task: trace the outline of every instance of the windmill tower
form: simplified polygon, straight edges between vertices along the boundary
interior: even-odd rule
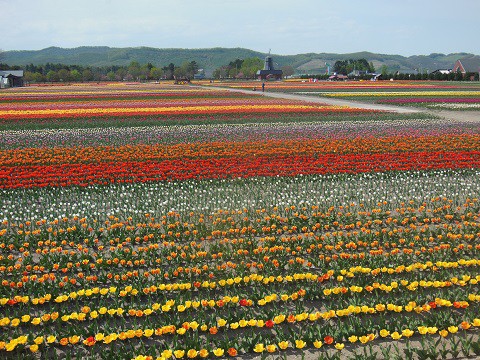
[[[270,55],[270,49],[269,52],[267,56],[265,57],[264,66],[263,70],[258,70],[256,75],[259,80],[271,79],[272,78],[277,79],[281,79],[283,74],[282,70],[277,70],[275,69],[273,63],[274,65],[273,59]]]

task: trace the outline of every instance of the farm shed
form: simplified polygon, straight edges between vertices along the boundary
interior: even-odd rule
[[[8,70],[4,71],[0,71],[0,88],[17,87],[19,87],[24,86],[24,82],[23,78],[24,74],[23,70]]]

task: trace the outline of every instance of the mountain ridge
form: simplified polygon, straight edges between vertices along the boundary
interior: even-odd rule
[[[52,46],[41,50],[16,50],[4,51],[0,56],[0,61],[9,65],[15,65],[24,66],[29,64],[40,65],[47,63],[71,65],[96,66],[127,65],[133,61],[137,61],[141,64],[151,63],[156,66],[162,67],[172,63],[178,66],[187,61],[196,61],[200,67],[211,71],[238,58],[243,59],[251,57],[258,57],[262,59],[268,54],[244,48],[226,48],[220,47],[195,49],[173,48],[157,48],[144,46],[119,48],[104,46],[84,46],[72,48],[64,48]],[[358,52],[341,54],[333,53],[309,53],[290,55],[271,54],[277,67],[288,65],[293,67],[297,73],[314,73],[323,72],[329,64],[333,65],[337,60],[356,59],[364,58],[368,61],[373,63],[378,72],[385,65],[389,71],[404,70],[432,71],[438,69],[452,69],[456,60],[475,55],[463,52],[447,54],[435,53],[428,55],[415,55],[409,56],[382,54],[362,51]]]

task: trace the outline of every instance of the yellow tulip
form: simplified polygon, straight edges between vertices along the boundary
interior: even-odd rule
[[[390,332],[388,330],[384,329],[383,328],[380,332],[380,336],[382,337],[386,337],[390,335]]]
[[[365,344],[371,339],[367,336],[361,336],[360,338],[360,342],[363,344]]]
[[[53,335],[49,335],[47,338],[47,342],[48,344],[53,343],[56,339],[57,338]]]
[[[276,345],[272,344],[269,345],[268,344],[266,348],[267,352],[271,353],[276,351],[277,349]]]
[[[213,350],[214,355],[219,357],[223,356],[224,352],[224,349],[220,348],[216,348],[218,349]]]
[[[204,349],[201,349],[199,352],[199,356],[203,358],[207,357],[209,354],[208,350]]]
[[[458,332],[458,327],[456,326],[450,326],[449,328],[448,326],[448,331],[453,334],[456,334],[454,333]]]
[[[171,358],[173,353],[172,350],[164,350],[161,355],[166,359],[167,359]]]
[[[295,344],[296,348],[301,349],[305,347],[306,346],[306,342],[302,340],[295,340]]]
[[[336,342],[335,347],[337,350],[341,350],[343,349],[345,345],[342,343],[337,343]]]
[[[259,353],[263,352],[265,349],[263,344],[261,343],[257,344],[256,344],[253,350],[255,351],[253,352]]]
[[[79,342],[80,338],[80,337],[76,335],[72,335],[74,336],[69,337],[69,341],[71,344],[75,344]]]
[[[189,351],[188,349],[187,356],[189,358],[193,358],[197,357],[198,353],[198,351],[194,349],[190,349]]]
[[[448,335],[448,331],[446,329],[442,329],[444,330],[441,330],[438,332],[440,336],[445,337],[449,336]]]
[[[421,326],[417,328],[419,332],[421,335],[425,335],[428,331],[428,328],[424,326]]]
[[[395,332],[391,334],[392,339],[397,340],[399,340],[402,336],[403,335],[399,334],[396,330]]]
[[[177,358],[183,358],[184,354],[185,356],[185,351],[183,350],[175,350],[174,352],[174,356]]]
[[[10,341],[10,342],[6,344],[5,349],[5,350],[9,352],[14,350],[17,345],[17,343],[15,342]]]

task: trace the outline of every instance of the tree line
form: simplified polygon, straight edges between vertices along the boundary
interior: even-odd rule
[[[40,65],[29,64],[25,66],[10,66],[6,64],[0,63],[0,70],[24,70],[24,78],[26,82],[31,83],[54,82],[74,82],[97,81],[127,81],[170,80],[177,78],[193,78],[195,74],[199,74],[199,65],[194,61],[186,61],[179,66],[172,63],[162,67],[154,66],[151,62],[143,65],[136,61],[132,61],[128,66],[114,65],[98,67],[92,66],[72,65],[48,63]],[[256,77],[257,71],[263,68],[263,61],[257,57],[252,58],[238,59],[216,69],[213,73],[213,78],[218,79],[236,78],[239,79],[252,79]],[[282,66],[284,76],[288,76],[293,74],[294,70],[292,66]]]
[[[457,72],[452,72],[447,74],[438,72],[433,72],[429,73],[425,72],[421,73],[412,73],[390,72],[382,72],[378,78],[380,80],[426,80],[449,81],[479,81],[479,73],[469,73],[463,74],[459,71]],[[299,76],[303,79],[308,79],[312,78],[320,80],[326,80],[332,75],[326,74],[320,74],[312,75],[307,74]],[[354,76],[350,78],[360,80],[368,80],[372,79],[373,75],[371,74],[363,74]]]
[[[150,63],[142,65],[136,61],[132,61],[128,66],[113,65],[100,67],[75,65],[58,64],[48,63],[41,65],[30,64],[22,67],[18,66],[11,66],[0,63],[0,70],[24,70],[24,77],[25,81],[30,83],[53,82],[70,82],[93,81],[135,81],[158,80],[165,79],[170,80],[179,77],[187,77],[192,78],[199,70],[198,64],[194,61],[187,61],[178,66],[172,63],[162,67],[157,67]]]
[[[335,62],[333,70],[337,73],[347,75],[355,70],[365,72],[372,73],[376,72],[372,62],[369,63],[366,59],[349,59],[347,60],[340,60]]]

